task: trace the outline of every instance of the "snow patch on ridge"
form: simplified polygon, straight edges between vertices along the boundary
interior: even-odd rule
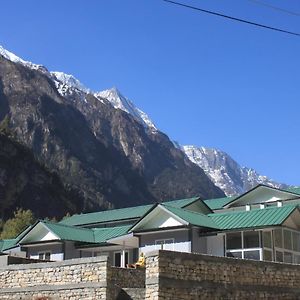
[[[257,185],[262,184],[277,188],[287,189],[289,185],[278,183],[267,177],[259,174],[253,169],[245,167],[242,167],[226,153],[217,149],[212,148],[198,147],[191,145],[181,146],[183,151],[191,161],[201,167],[214,184],[223,190],[227,196],[237,195],[245,192]]]
[[[11,52],[5,49],[1,46],[0,47],[0,55],[13,62],[21,64],[34,70],[38,70],[44,73],[48,73],[48,70],[43,65],[33,64],[32,62],[26,61],[17,56]]]
[[[100,100],[101,101],[103,100],[101,99],[106,99],[112,104],[114,108],[123,110],[124,111],[131,115],[139,122],[145,127],[155,131],[157,131],[156,127],[147,114],[142,111],[135,106],[130,100],[125,97],[119,92],[117,88],[114,87],[114,88],[95,93],[94,96]]]

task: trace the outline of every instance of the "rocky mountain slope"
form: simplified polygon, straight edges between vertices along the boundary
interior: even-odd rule
[[[197,195],[207,198],[223,196],[223,192],[213,184],[201,169],[190,161],[181,150],[177,149],[165,134],[159,132],[144,113],[137,109],[115,90],[98,93],[92,93],[71,76],[57,72],[50,73],[45,67],[33,64],[20,59],[4,49],[0,50],[0,94],[0,121],[7,119],[9,129],[13,134],[14,140],[26,147],[38,161],[49,171],[56,174],[66,190],[74,192],[83,199],[82,204],[74,203],[77,211],[93,211],[114,206],[121,207]],[[126,106],[121,106],[109,96],[113,93],[117,94],[122,101],[126,100]],[[61,212],[68,210],[62,207]]]
[[[73,213],[79,209],[82,202],[80,196],[70,190],[67,191],[57,175],[52,173],[39,163],[35,159],[30,151],[15,141],[9,136],[2,132],[0,134],[0,214],[1,219],[5,219],[11,216],[13,211],[18,207],[34,211],[37,218],[52,217],[62,217],[67,212]]]
[[[258,184],[263,184],[278,188],[285,189],[289,187],[288,185],[275,182],[267,177],[260,175],[253,169],[245,167],[242,167],[226,153],[217,149],[191,146],[182,146],[182,150],[186,153],[190,160],[202,168],[209,177],[215,184],[217,186],[224,191],[227,196],[237,195],[245,192],[252,188]]]

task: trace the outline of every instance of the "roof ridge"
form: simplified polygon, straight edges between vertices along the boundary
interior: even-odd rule
[[[160,204],[167,207],[167,208],[170,207],[173,209],[181,211],[183,211],[196,214],[203,216],[207,216],[207,215],[202,213],[193,211],[187,210],[183,208],[179,208],[168,205],[166,205],[162,203]]]
[[[290,208],[296,208],[300,206],[297,204],[288,204],[280,207],[276,206],[272,206],[266,207],[262,209],[259,208],[250,210],[249,211],[245,210],[227,211],[228,212],[213,213],[207,215],[209,216],[213,216],[229,214],[234,214],[249,213],[253,212],[262,211],[273,209],[277,209]]]
[[[44,220],[40,220],[40,222],[53,225],[57,225],[58,226],[70,228],[78,230],[91,231],[91,229],[89,228],[84,228],[71,225],[62,224],[60,223],[56,223],[49,221]]]

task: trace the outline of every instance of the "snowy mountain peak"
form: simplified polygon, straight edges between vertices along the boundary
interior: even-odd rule
[[[21,64],[32,69],[42,71],[43,73],[47,73],[48,71],[45,67],[41,65],[33,64],[32,62],[26,61],[17,56],[11,52],[0,46],[0,55],[1,55],[5,58],[13,62]]]
[[[242,167],[226,153],[217,149],[212,148],[198,147],[190,145],[181,147],[189,159],[194,163],[201,167],[214,184],[223,190],[227,196],[237,195],[245,192],[258,184],[263,184],[278,188],[288,188],[287,185],[278,183],[270,179],[266,176],[260,175],[253,168]]]
[[[155,131],[157,130],[156,126],[154,124],[148,116],[148,115],[139,109],[128,99],[121,94],[119,90],[115,87],[113,87],[113,88],[99,92],[95,93],[94,96],[101,100],[103,98],[107,100],[112,104],[114,108],[123,110],[124,111],[131,115],[139,122],[145,127]]]
[[[51,72],[51,74],[54,78],[70,88],[74,88],[84,92],[86,93],[90,93],[91,92],[90,89],[86,88],[81,82],[72,75],[66,74],[65,73],[56,71],[57,72]]]

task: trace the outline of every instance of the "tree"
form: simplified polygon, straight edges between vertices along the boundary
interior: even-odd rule
[[[7,239],[14,238],[18,235],[27,227],[35,222],[35,218],[31,210],[24,210],[22,208],[18,209],[14,212],[14,217],[6,221],[3,226],[3,230],[0,236],[1,239]]]

